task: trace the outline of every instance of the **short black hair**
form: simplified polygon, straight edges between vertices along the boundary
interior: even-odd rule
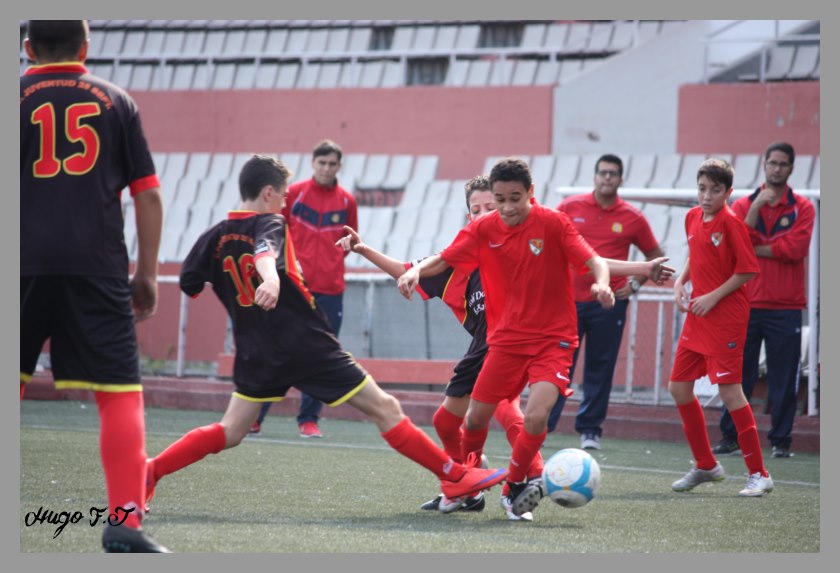
[[[616,155],[612,154],[604,154],[596,161],[594,169],[597,175],[598,167],[601,162],[605,162],[615,164],[617,164],[619,168],[619,177],[623,177],[623,163],[620,157]]]
[[[512,157],[508,157],[498,161],[491,170],[489,180],[491,187],[496,181],[511,182],[518,182],[522,183],[526,190],[531,188],[532,184],[531,174],[528,166],[526,162],[520,159]]]
[[[466,202],[469,211],[470,206],[469,201],[472,194],[477,191],[491,190],[491,187],[489,179],[486,175],[477,175],[470,179],[464,186]]]
[[[783,142],[779,141],[770,144],[766,149],[764,157],[765,161],[769,159],[770,156],[773,151],[780,151],[788,155],[789,162],[793,165],[795,158],[795,154],[793,146],[787,142]]]
[[[715,158],[711,158],[704,161],[698,169],[696,178],[699,182],[700,177],[704,175],[710,179],[714,183],[719,184],[723,184],[727,190],[731,188],[734,180],[734,169],[727,161]]]
[[[56,60],[69,59],[75,57],[83,45],[88,40],[89,28],[87,20],[29,20],[27,24],[27,37],[36,56],[40,59]]]
[[[338,144],[331,140],[325,139],[317,144],[313,150],[312,157],[313,161],[316,157],[329,155],[333,153],[337,154],[339,162],[342,160],[342,150]]]
[[[264,186],[269,185],[279,188],[287,184],[292,175],[291,170],[278,159],[272,156],[254,154],[243,166],[239,175],[239,188],[241,198],[246,201],[256,199]]]

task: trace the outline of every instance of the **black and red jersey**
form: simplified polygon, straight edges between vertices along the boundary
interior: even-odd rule
[[[123,189],[129,187],[132,195],[160,185],[142,128],[136,104],[122,88],[90,74],[80,62],[31,66],[20,79],[20,109],[21,275],[63,274],[125,277],[128,273],[128,260],[123,231],[123,220],[120,196]]]
[[[441,299],[452,311],[463,326],[472,336],[470,345],[461,362],[477,363],[479,370],[487,349],[486,335],[487,329],[485,313],[484,291],[481,284],[480,273],[476,270],[468,274],[451,267],[437,275],[421,278],[416,290],[424,300],[436,297]],[[412,267],[410,262],[405,268]]]
[[[305,283],[285,219],[280,214],[261,214],[249,211],[232,211],[227,219],[217,224],[201,235],[183,262],[180,277],[180,289],[190,296],[196,297],[209,282],[231,318],[238,362],[243,361],[251,371],[270,371],[292,361],[317,364],[317,358],[335,350],[339,345],[322,313],[316,306],[314,298]],[[278,302],[274,309],[267,311],[254,304],[255,291],[261,282],[256,269],[256,261],[263,256],[271,256],[276,259],[276,266],[281,284]]]

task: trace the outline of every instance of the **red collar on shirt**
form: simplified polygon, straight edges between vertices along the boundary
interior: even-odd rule
[[[24,75],[54,74],[59,73],[75,73],[84,74],[89,72],[81,62],[61,62],[59,63],[55,63],[39,65],[34,65],[27,68]]]

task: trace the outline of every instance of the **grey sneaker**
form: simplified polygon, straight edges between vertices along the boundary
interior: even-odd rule
[[[676,481],[672,485],[672,489],[678,492],[689,491],[702,483],[708,482],[721,481],[725,479],[725,470],[718,461],[715,466],[709,470],[702,470],[697,468],[694,462],[690,471],[682,478]]]
[[[773,481],[769,474],[765,477],[759,472],[749,475],[746,486],[739,493],[740,496],[751,497],[761,497],[766,493],[770,493],[774,487]]]
[[[773,446],[772,451],[772,458],[788,458],[793,456],[793,454],[788,447],[778,446]]]
[[[581,449],[588,449],[599,450],[601,449],[600,436],[593,434],[590,433],[586,434],[581,434]]]

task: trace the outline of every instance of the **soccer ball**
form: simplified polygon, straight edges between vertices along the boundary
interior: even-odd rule
[[[552,455],[545,463],[542,477],[546,495],[559,505],[569,508],[576,508],[581,507],[593,499],[599,486],[601,477],[600,468],[596,460],[588,453],[583,450],[574,448],[568,448],[559,451]]]

